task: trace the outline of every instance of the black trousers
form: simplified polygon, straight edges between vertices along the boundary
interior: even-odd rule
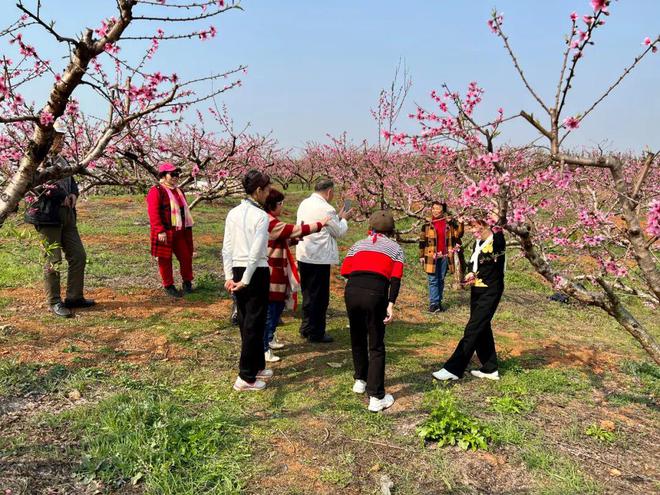
[[[314,340],[320,339],[324,336],[326,329],[326,313],[329,305],[330,285],[330,265],[321,265],[298,262],[303,300],[302,309],[303,317],[300,329],[301,336]]]
[[[345,301],[349,320],[352,352],[355,373],[353,378],[367,381],[366,391],[370,397],[383,398],[385,394],[384,384],[385,368],[385,327],[384,320],[388,303],[387,296],[387,291],[375,290],[361,287],[350,278],[345,291]]]
[[[498,286],[483,288],[471,287],[470,318],[465,328],[464,335],[458,344],[453,354],[445,364],[444,368],[460,378],[466,369],[475,351],[482,365],[481,372],[490,373],[498,369],[497,357],[491,324],[503,292],[503,285],[498,284]]]
[[[242,344],[239,365],[239,377],[249,383],[253,383],[256,379],[256,374],[265,368],[265,358],[263,348],[263,335],[265,327],[268,303],[269,289],[269,267],[259,267],[255,271],[248,286],[241,290],[235,292],[238,315],[238,319]],[[245,268],[236,266],[233,270],[233,279],[236,283],[242,279]]]

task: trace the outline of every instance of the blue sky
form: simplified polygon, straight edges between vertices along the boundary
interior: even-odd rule
[[[523,88],[498,38],[485,26],[493,6],[504,13],[504,26],[532,84],[546,97],[553,95],[556,87],[564,36],[570,24],[567,16],[574,10],[581,14],[591,12],[588,0],[546,0],[452,1],[337,0],[329,2],[306,0],[242,0],[244,11],[231,11],[211,21],[219,31],[216,39],[203,43],[193,41],[165,43],[150,68],[190,78],[244,64],[250,66],[242,87],[222,97],[238,126],[250,122],[253,131],[271,134],[287,147],[298,147],[309,141],[325,141],[327,133],[335,135],[345,131],[356,140],[376,138],[376,130],[369,111],[375,104],[380,89],[388,85],[399,60],[404,60],[414,81],[407,107],[412,112],[415,102],[430,107],[429,92],[444,82],[461,91],[474,79],[487,91],[481,115],[489,118],[500,105],[507,115],[525,109],[539,114],[538,108]],[[660,147],[658,120],[660,113],[660,53],[648,57],[572,137],[570,143],[575,146],[602,144],[613,150],[642,150],[645,146]],[[596,31],[595,46],[590,48],[580,68],[568,106],[569,114],[582,112],[641,50],[642,38],[660,34],[660,0],[624,0],[612,3],[606,26]],[[81,33],[83,26],[97,27],[101,19],[113,14],[113,0],[46,0],[45,12],[65,34]],[[64,47],[51,44],[44,34],[33,32],[28,39],[39,49],[54,60],[65,52]],[[525,125],[512,124],[502,139],[514,143],[524,142],[532,135]],[[0,7],[0,18],[7,20],[16,16],[12,1],[4,1]],[[34,86],[23,94],[43,104],[43,86]],[[123,55],[138,54],[139,42],[122,45]],[[80,94],[83,110],[94,112],[95,101]],[[414,129],[404,114],[399,126],[404,130]]]

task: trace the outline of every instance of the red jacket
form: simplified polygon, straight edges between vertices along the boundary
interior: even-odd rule
[[[155,185],[149,191],[146,198],[148,214],[151,228],[150,234],[151,244],[151,255],[155,257],[172,258],[172,241],[174,234],[174,230],[171,224],[170,211],[170,203],[169,196],[161,185]],[[193,243],[192,228],[185,228],[182,232],[185,237],[190,249],[191,254],[193,251]],[[164,243],[158,241],[158,234],[165,232],[168,240]]]

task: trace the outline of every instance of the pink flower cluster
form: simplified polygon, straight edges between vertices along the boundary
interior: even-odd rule
[[[588,235],[584,235],[582,240],[584,245],[590,247],[596,247],[602,245],[606,238],[602,235],[593,235],[595,236]]]
[[[117,21],[116,17],[112,17],[109,19],[105,19],[101,21],[101,26],[93,31],[101,38],[105,37],[108,33],[108,32]]]
[[[384,139],[388,140],[394,145],[405,145],[407,136],[403,133],[394,133],[384,130],[382,132]]]
[[[602,11],[606,13],[609,4],[609,0],[591,0],[591,7],[592,5],[594,11],[597,12]]]
[[[47,111],[42,111],[40,115],[40,124],[43,126],[47,126],[51,125],[54,121],[54,117],[53,117],[52,113],[51,113]]]
[[[3,76],[0,76],[0,97],[3,99],[8,98],[10,95],[10,91],[5,79]]]
[[[609,260],[605,262],[601,261],[601,264],[607,273],[614,276],[618,278],[628,276],[628,269],[623,263],[619,262],[618,263],[614,260]]]
[[[500,30],[500,27],[503,23],[503,14],[501,13],[493,12],[492,17],[491,19],[487,21],[487,23],[492,33],[498,34]]]
[[[654,199],[650,204],[647,216],[647,225],[646,230],[647,234],[651,237],[660,237],[660,200]]]
[[[211,27],[207,30],[203,30],[198,32],[197,34],[199,38],[203,41],[204,41],[210,38],[214,38],[217,33],[217,29],[213,26],[209,26]]]
[[[10,44],[19,43],[19,51],[23,56],[28,57],[37,57],[37,53],[35,49],[30,45],[28,45],[23,42],[23,38],[21,33],[18,33],[10,42]]]

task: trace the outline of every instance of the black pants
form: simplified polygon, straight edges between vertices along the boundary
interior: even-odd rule
[[[385,394],[384,384],[385,366],[385,345],[384,341],[385,329],[384,320],[388,303],[387,298],[387,291],[370,289],[358,286],[361,285],[351,277],[346,287],[345,294],[345,300],[350,326],[352,353],[355,372],[354,378],[367,382],[366,391],[370,397],[383,398]]]
[[[465,328],[464,335],[458,344],[453,354],[445,364],[444,368],[458,377],[462,376],[470,361],[475,351],[482,365],[480,370],[485,373],[491,373],[498,369],[497,358],[491,323],[502,295],[503,285],[495,287],[481,288],[472,287],[470,304],[471,308],[469,320]]]
[[[263,336],[266,320],[269,291],[269,268],[261,267],[256,269],[248,286],[241,290],[235,292],[238,311],[238,319],[242,343],[239,365],[239,377],[249,383],[253,383],[256,379],[256,374],[265,368],[265,358],[263,348]],[[233,270],[233,279],[236,283],[242,279],[245,268],[236,266]]]
[[[329,303],[330,281],[330,265],[321,265],[298,262],[303,300],[302,309],[303,317],[300,329],[301,336],[314,340],[318,340],[324,336],[326,328],[326,314]]]

